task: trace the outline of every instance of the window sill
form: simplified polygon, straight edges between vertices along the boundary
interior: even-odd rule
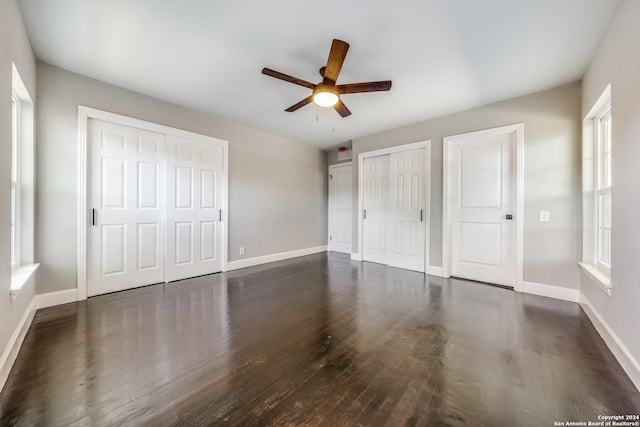
[[[579,262],[578,264],[582,271],[590,278],[609,296],[611,296],[613,287],[612,286],[610,276],[599,269],[593,264]]]
[[[15,269],[12,273],[11,279],[10,300],[13,302],[17,297],[20,291],[26,282],[34,275],[40,264],[32,264],[28,265],[23,265]]]

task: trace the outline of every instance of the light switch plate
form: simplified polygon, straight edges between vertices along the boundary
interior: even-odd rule
[[[550,221],[550,212],[548,211],[540,211],[539,214],[539,222],[543,222],[546,223]]]

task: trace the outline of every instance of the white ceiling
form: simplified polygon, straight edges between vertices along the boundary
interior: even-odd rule
[[[240,1],[230,0],[22,0],[18,1],[36,56],[43,62],[189,108],[210,113],[290,139],[324,149],[360,136],[580,80],[619,0],[350,0],[328,0],[312,2],[303,0]],[[335,111],[310,104],[291,114],[283,110],[311,94],[310,90],[260,74],[264,66],[313,82],[321,81],[318,69],[325,64],[333,37],[343,39],[351,45],[337,84],[390,79],[394,84],[390,92],[343,95],[343,100],[353,114],[343,120]]]

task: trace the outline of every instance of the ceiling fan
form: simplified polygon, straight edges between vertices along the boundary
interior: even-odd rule
[[[306,105],[313,102],[322,107],[333,107],[343,118],[351,115],[351,112],[340,99],[340,95],[367,92],[386,91],[390,90],[392,83],[390,80],[336,85],[336,83],[350,45],[342,40],[334,39],[330,51],[326,66],[320,68],[319,72],[323,78],[322,82],[316,84],[267,68],[262,69],[263,74],[305,87],[313,90],[312,94],[308,97],[286,109],[287,112],[293,112]]]

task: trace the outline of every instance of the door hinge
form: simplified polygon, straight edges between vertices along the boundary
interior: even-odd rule
[[[94,226],[96,225],[96,210],[95,208],[91,210],[91,225]]]
[[[333,179],[332,174],[329,174],[329,179],[332,180]]]
[[[363,212],[363,219],[367,219],[366,209],[364,209]]]
[[[219,222],[222,222],[222,209],[220,209],[219,212]]]
[[[332,236],[330,236],[329,238],[330,242],[332,240]]]
[[[420,222],[423,222],[423,209],[421,209],[420,212]]]

